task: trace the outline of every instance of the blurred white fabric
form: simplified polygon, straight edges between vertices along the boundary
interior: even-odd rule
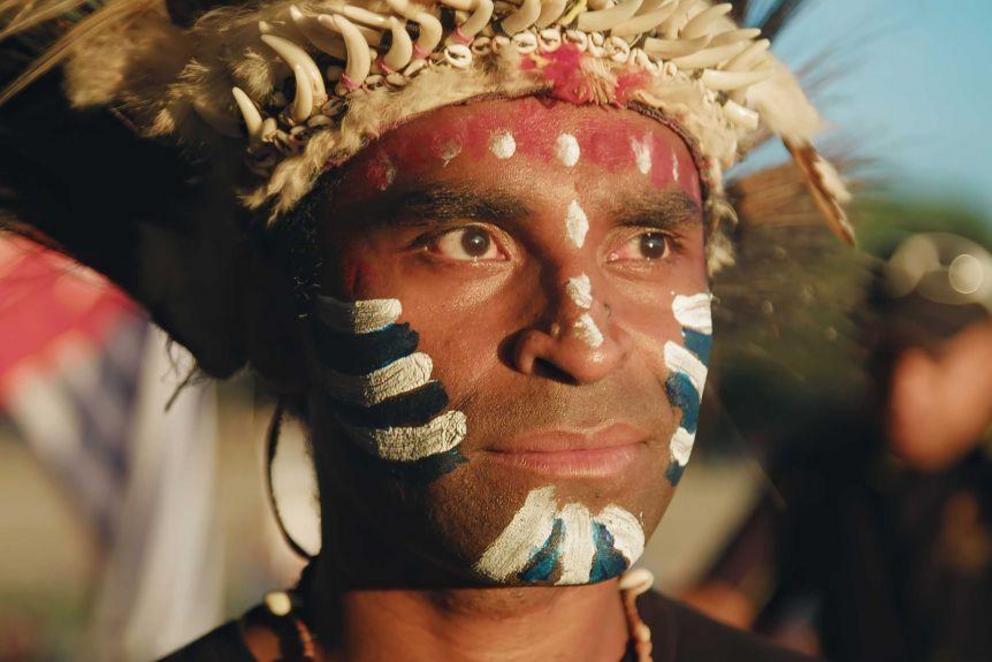
[[[192,384],[183,389],[167,412],[164,407],[192,363],[192,356],[175,346],[171,359],[166,352],[167,335],[155,327],[147,334],[128,445],[129,465],[118,529],[110,552],[94,614],[93,647],[96,660],[155,660],[207,632],[222,621],[223,547],[215,511],[216,442],[216,397],[214,383]]]

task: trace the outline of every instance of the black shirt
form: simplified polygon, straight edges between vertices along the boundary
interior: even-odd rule
[[[650,592],[639,597],[637,603],[641,619],[651,628],[653,647],[653,662],[801,662],[810,658],[775,647],[758,636],[722,625],[679,603],[654,592]],[[231,621],[166,658],[162,662],[252,662],[254,658],[242,640],[240,621]],[[635,660],[630,651],[624,660]]]

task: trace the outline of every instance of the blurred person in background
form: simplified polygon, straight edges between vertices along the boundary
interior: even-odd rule
[[[712,341],[710,278],[731,262],[737,216],[758,224],[769,209],[825,225],[848,244],[854,241],[843,207],[851,198],[839,174],[810,142],[822,127],[821,117],[757,29],[740,28],[750,5],[771,38],[797,2],[714,4],[706,0],[606,3],[379,2],[295,4],[282,0],[236,7],[127,0],[84,10],[31,70],[8,88],[8,98],[64,58],[63,81],[49,77],[10,102],[3,138],[11,156],[2,173],[14,230],[43,233],[120,283],[216,378],[250,366],[281,401],[268,439],[274,455],[283,410],[295,415],[309,431],[321,507],[321,546],[294,589],[269,593],[262,604],[173,655],[172,659],[370,659],[783,660],[800,658],[706,619],[651,590],[651,573],[631,569],[666,509],[691,455]],[[758,170],[727,187],[723,173],[750,149],[777,135],[793,158],[770,178]],[[47,5],[12,3],[22,24],[33,25],[66,9],[62,1]],[[60,83],[81,113],[61,108]]]
[[[950,234],[918,234],[904,241],[872,283],[868,309],[862,319],[862,338],[869,355],[867,370],[875,387],[853,411],[834,410],[772,444],[770,473],[774,488],[732,540],[704,583],[686,595],[689,602],[722,621],[774,635],[779,642],[840,661],[978,662],[992,658],[992,436],[992,256],[980,245]]]

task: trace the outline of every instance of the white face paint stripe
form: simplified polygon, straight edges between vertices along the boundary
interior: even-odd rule
[[[554,488],[549,486],[530,491],[522,508],[514,515],[510,523],[489,547],[475,566],[477,571],[497,581],[505,581],[524,571],[551,535],[555,519],[562,519],[562,536],[556,547],[559,557],[560,578],[556,583],[560,585],[574,585],[588,583],[597,550],[593,524],[597,523],[605,527],[613,538],[613,548],[625,557],[630,565],[636,562],[644,551],[645,537],[639,520],[627,510],[615,505],[609,505],[596,516],[590,516],[589,510],[583,504],[569,503],[557,512]]]
[[[682,326],[706,334],[712,334],[712,321],[711,304],[712,296],[708,293],[702,293],[690,296],[676,296],[673,301],[672,307],[675,319]]]
[[[707,367],[692,353],[684,347],[674,342],[670,341],[664,345],[664,357],[666,365],[670,371],[682,373],[688,376],[698,392],[702,396],[707,374]]]
[[[566,505],[559,514],[563,524],[563,539],[559,547],[560,555],[561,575],[556,584],[563,585],[583,584],[588,582],[592,565],[596,550],[592,526],[592,519],[588,510],[580,504],[572,503]]]
[[[490,141],[490,151],[499,159],[509,159],[516,153],[516,142],[514,137],[510,132],[504,131],[500,131],[492,134]]]
[[[315,310],[318,317],[324,324],[336,332],[362,334],[377,331],[395,322],[402,313],[401,302],[395,299],[374,299],[351,302],[344,302],[328,296],[317,296]]]
[[[369,429],[343,425],[349,436],[367,451],[387,461],[396,462],[410,462],[420,460],[429,456],[446,452],[458,446],[467,434],[466,416],[460,411],[449,411],[433,419],[425,425],[416,427],[399,427],[380,429]]]
[[[429,382],[433,367],[432,359],[425,353],[418,352],[402,358],[384,367],[365,375],[349,375],[328,369],[324,369],[325,384],[332,396],[340,400],[364,406],[374,405],[395,396],[417,389]]]
[[[576,277],[569,278],[566,284],[566,291],[570,299],[580,308],[587,310],[591,308],[593,302],[591,288],[591,282],[589,276],[584,273]]]
[[[589,229],[589,222],[586,214],[577,200],[573,200],[567,209],[565,223],[566,234],[569,240],[575,247],[580,248],[584,245],[585,239]]]
[[[648,175],[652,168],[652,158],[650,137],[646,136],[641,140],[631,137],[630,144],[633,152],[636,165],[639,171],[644,175]]]
[[[556,142],[556,155],[559,161],[567,167],[573,167],[578,163],[580,156],[580,147],[578,142],[574,135],[566,133],[560,134]]]
[[[598,348],[604,343],[605,338],[593,319],[590,314],[585,313],[578,318],[574,325],[575,336],[592,348]]]
[[[474,567],[477,571],[497,581],[503,581],[523,571],[536,551],[546,542],[552,532],[555,516],[555,495],[554,488],[549,486],[531,491],[528,495],[524,504],[514,516],[510,523],[488,548]]]
[[[672,162],[672,177],[675,182],[678,182],[680,179],[680,171],[678,158],[675,152],[674,148],[672,148],[670,153]]]
[[[645,537],[640,523],[636,517],[628,511],[615,505],[610,505],[594,518],[595,522],[604,525],[613,537],[615,549],[624,555],[631,566],[639,559],[643,552],[645,544]]]
[[[672,456],[679,465],[684,467],[688,464],[694,444],[695,435],[680,427],[676,430],[671,439],[670,444],[670,449]]]

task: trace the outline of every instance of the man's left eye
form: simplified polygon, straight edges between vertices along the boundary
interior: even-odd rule
[[[668,257],[671,251],[671,237],[659,232],[644,232],[628,239],[622,246],[609,253],[608,260],[612,262],[633,260],[640,261],[648,260],[649,261],[660,260]]]
[[[490,232],[480,226],[468,226],[448,231],[438,237],[430,246],[431,251],[453,260],[466,261],[501,260],[506,259]]]

